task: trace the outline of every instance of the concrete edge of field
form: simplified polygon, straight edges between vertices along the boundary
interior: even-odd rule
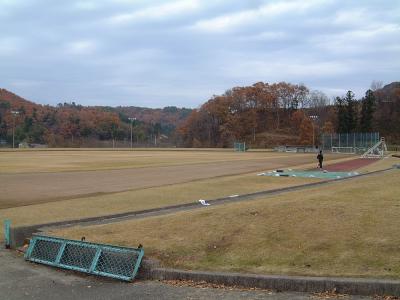
[[[370,296],[400,296],[400,280],[380,279],[352,278],[328,277],[290,276],[282,275],[266,275],[235,273],[200,271],[190,271],[174,269],[161,268],[154,261],[145,260],[142,265],[139,275],[139,279],[156,280],[175,280],[199,282],[203,282],[231,287],[253,288],[274,290],[280,292],[297,292],[316,293],[330,291],[334,291],[340,294],[344,294]]]
[[[80,225],[82,226],[104,224],[123,221],[126,220],[144,218],[154,216],[165,215],[182,211],[204,208],[205,207],[196,202],[190,202],[181,204],[150,209],[138,211],[133,211],[108,215],[73,220],[69,220],[25,226],[10,226],[10,248],[15,249],[23,245],[27,239],[31,237],[33,233],[42,232],[52,228],[59,228]],[[381,170],[373,171],[368,173],[355,175],[355,176],[327,180],[275,189],[240,195],[233,197],[229,196],[206,201],[213,205],[222,205],[228,203],[232,203],[250,200],[254,200],[264,196],[269,196],[276,195],[281,193],[294,191],[333,183],[376,174],[396,169],[395,165],[393,167]]]

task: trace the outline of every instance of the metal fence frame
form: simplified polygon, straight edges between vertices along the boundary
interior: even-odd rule
[[[323,144],[321,145],[323,150],[332,150],[337,152],[354,153],[363,153],[376,144],[380,139],[380,134],[377,132],[369,132],[365,133],[343,133],[323,134],[321,139]],[[351,151],[348,150],[351,148]]]
[[[76,271],[113,278],[126,281],[132,281],[136,276],[140,266],[141,261],[144,255],[144,250],[141,248],[134,248],[122,247],[104,244],[99,244],[82,241],[70,240],[59,238],[40,235],[32,235],[28,249],[25,255],[25,259],[34,262]],[[137,256],[136,261],[132,261],[135,265],[132,274],[125,276],[108,272],[99,271],[99,259],[104,251],[111,252],[115,254],[128,254],[135,253]],[[76,246],[95,251],[95,255],[93,257],[89,268],[84,268],[72,265],[69,265],[61,262],[67,246]],[[39,241],[45,241],[53,243],[60,243],[59,247],[53,255],[54,259],[40,259],[32,256],[35,248]]]
[[[5,246],[6,248],[10,248],[11,239],[10,236],[10,229],[11,221],[9,220],[4,220],[4,234]]]

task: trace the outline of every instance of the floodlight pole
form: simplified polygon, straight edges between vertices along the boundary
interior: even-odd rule
[[[133,121],[137,120],[135,119],[137,118],[131,117],[127,118],[131,121],[131,126],[130,130],[131,128],[130,135],[130,147],[133,148]]]
[[[312,119],[313,135],[313,147],[315,147],[315,128],[314,121],[318,119],[318,116],[316,115],[311,115],[310,118]]]
[[[11,112],[13,116],[13,121],[12,136],[12,147],[14,150],[15,146],[15,119],[16,117],[19,113],[19,111],[11,111]]]

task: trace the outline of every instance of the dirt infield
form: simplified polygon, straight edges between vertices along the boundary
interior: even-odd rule
[[[0,196],[0,208],[13,207],[92,195],[144,188],[187,182],[200,179],[259,171],[296,166],[315,162],[315,154],[283,154],[279,156],[265,154],[265,158],[249,159],[238,161],[220,161],[209,163],[204,163],[181,165],[150,167],[127,169],[71,172],[0,174],[0,187],[2,192]],[[346,156],[334,155],[328,159],[339,159]]]
[[[353,171],[371,164],[379,160],[380,159],[369,159],[357,158],[357,159],[336,163],[329,165],[324,168],[328,171],[334,172],[341,171]]]

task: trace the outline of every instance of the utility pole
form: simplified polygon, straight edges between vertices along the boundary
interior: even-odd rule
[[[131,121],[131,126],[130,130],[131,128],[130,135],[130,147],[133,148],[133,121],[136,121],[136,118],[132,117],[127,118]]]
[[[15,146],[15,119],[16,117],[19,113],[19,111],[14,111],[12,110],[11,112],[13,116],[13,121],[12,136],[12,147],[14,150]]]

